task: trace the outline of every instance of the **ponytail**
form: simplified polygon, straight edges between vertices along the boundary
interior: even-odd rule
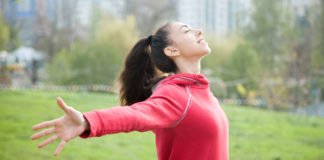
[[[157,69],[167,73],[171,72],[175,72],[177,68],[174,62],[168,57],[164,53],[164,48],[171,43],[167,39],[168,34],[167,29],[169,22],[158,30],[154,36],[150,35],[149,37],[139,40],[131,50],[127,56],[125,62],[124,68],[120,75],[119,80],[121,85],[120,90],[120,101],[121,105],[131,105],[137,102],[143,101],[150,97],[152,93],[151,88],[159,81],[164,78],[158,75]]]

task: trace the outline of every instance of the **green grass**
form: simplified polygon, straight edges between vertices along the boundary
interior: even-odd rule
[[[19,159],[30,160],[56,159],[64,160],[72,159],[81,160],[95,159],[118,160],[130,160],[157,159],[155,146],[154,135],[152,132],[136,132],[107,135],[99,138],[93,138],[85,139],[77,138],[69,142],[57,158],[52,155],[59,141],[57,141],[41,149],[37,149],[37,144],[46,139],[32,141],[28,138],[35,132],[30,129],[33,125],[46,120],[50,120],[63,115],[63,111],[60,110],[56,104],[56,97],[61,96],[67,104],[83,112],[117,105],[118,100],[116,95],[95,93],[58,92],[36,91],[8,91],[0,90],[0,160],[21,160]],[[324,160],[324,119],[316,117],[302,117],[284,113],[267,111],[248,107],[241,107],[226,105],[222,105],[228,117],[230,125],[230,160]]]

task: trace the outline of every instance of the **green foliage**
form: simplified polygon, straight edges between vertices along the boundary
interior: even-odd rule
[[[6,47],[9,42],[9,28],[6,24],[3,18],[2,17],[1,12],[0,14],[0,50],[6,50]]]
[[[126,53],[134,45],[137,38],[137,32],[135,29],[135,21],[133,17],[129,17],[124,21],[118,19],[106,17],[107,18],[101,20],[95,33],[94,39],[87,43],[81,42],[75,43],[71,45],[69,50],[65,49],[55,55],[51,63],[48,65],[47,70],[49,74],[49,79],[51,83],[62,84],[62,85],[71,84],[83,85],[88,84],[105,84],[112,85],[122,67],[122,63]]]
[[[210,76],[219,78],[221,82],[216,82],[219,84],[211,84],[211,90],[219,97],[227,97],[234,94],[237,95],[239,94],[236,88],[236,86],[242,83],[247,92],[258,89],[258,86],[262,70],[261,63],[259,56],[252,46],[249,42],[242,40],[242,38],[238,36],[231,36],[228,38],[214,36],[210,36],[206,39],[208,39],[209,45],[212,51],[207,57],[203,59],[201,67],[211,69],[212,73]],[[233,84],[222,89],[222,83],[232,82],[230,81],[237,81],[237,84]]]
[[[315,77],[318,84],[321,88],[324,88],[324,62],[324,14],[324,0],[321,0],[320,3],[321,5],[316,6],[315,5],[313,9],[318,12],[315,12],[313,29],[313,34],[311,58],[312,66],[314,74],[314,78]]]
[[[228,63],[227,64],[227,69],[233,72],[230,74],[224,75],[224,79],[227,80],[236,80],[247,79],[247,81],[243,85],[247,91],[250,91],[258,89],[258,86],[262,70],[258,54],[257,53],[253,48],[251,45],[246,42],[238,45],[236,49],[234,50]]]
[[[282,0],[271,1],[265,0],[253,0],[255,10],[252,15],[252,20],[251,25],[248,25],[245,29],[245,36],[252,44],[257,52],[262,58],[262,64],[270,70],[275,71],[275,68],[277,68],[277,64],[275,62],[275,56],[283,53],[282,48],[285,42],[283,37],[285,27],[289,21],[285,15],[283,9],[283,4]]]
[[[135,44],[135,43],[138,39],[138,35],[139,35],[138,31],[136,29],[136,20],[134,16],[129,16],[124,20],[122,20],[118,18],[110,17],[105,17],[100,21],[98,26],[96,30],[94,40],[96,44],[101,45],[105,45],[107,41],[108,42],[117,48],[121,50],[120,54],[124,56]]]
[[[4,50],[11,51],[17,48],[20,44],[20,40],[18,36],[18,32],[16,28],[8,24],[0,12],[0,51]]]
[[[58,157],[52,156],[59,141],[57,141],[41,149],[37,149],[37,144],[49,137],[43,138],[39,140],[31,141],[29,137],[36,132],[31,130],[32,126],[43,121],[50,120],[62,116],[64,113],[60,110],[55,101],[56,97],[59,96],[63,98],[67,104],[83,112],[114,106],[118,104],[118,96],[109,94],[89,93],[63,92],[31,91],[12,91],[0,90],[0,106],[1,110],[0,115],[0,159],[9,160],[23,159],[28,160],[58,159],[62,160],[75,159],[81,160],[102,159],[124,160],[127,159],[137,160],[148,159],[157,159],[154,135],[152,132],[136,132],[106,135],[102,137],[85,139],[76,138],[68,143]],[[229,154],[231,160],[251,160],[255,159],[262,160],[272,160],[276,159],[289,160],[303,159],[308,160],[318,160],[324,158],[324,141],[323,137],[324,133],[324,119],[316,117],[301,117],[291,114],[269,111],[246,107],[222,105],[222,107],[226,113],[229,121]]]
[[[238,79],[246,77],[250,77],[257,76],[260,68],[259,58],[256,52],[251,46],[250,44],[246,43],[242,43],[237,46],[237,47],[233,52],[231,56],[228,64],[227,64],[229,69],[232,69],[235,73],[229,76],[228,75],[228,79]]]
[[[202,67],[204,68],[208,68],[213,70],[212,76],[221,76],[226,70],[225,66],[230,58],[233,51],[236,47],[237,45],[240,41],[240,37],[236,36],[231,36],[227,38],[223,37],[220,37],[216,35],[207,35],[206,37],[208,44],[211,49],[211,53],[205,58],[202,61]]]
[[[228,93],[227,94],[226,88],[223,83],[224,83],[225,78],[228,74],[232,75],[232,71],[227,68],[227,65],[231,56],[237,45],[241,40],[241,38],[237,36],[233,35],[228,37],[228,38],[221,37],[217,35],[207,35],[206,38],[208,44],[211,49],[211,53],[204,58],[201,63],[203,70],[207,69],[207,70],[211,71],[210,75],[207,75],[211,78],[215,78],[219,79],[217,81],[210,84],[212,92],[219,97],[226,97]]]
[[[92,44],[84,49],[81,45],[76,45],[74,51],[71,55],[72,60],[71,63],[71,67],[72,73],[70,78],[67,83],[70,84],[94,84],[92,83],[101,84],[109,84],[109,85],[113,84],[114,80],[117,75],[118,71],[120,70],[122,59],[123,58],[120,53],[122,51],[117,49],[114,45],[108,43],[106,44]]]
[[[79,43],[73,45],[70,52],[63,50],[55,56],[51,63],[48,67],[48,71],[50,74],[50,80],[55,83],[63,85],[68,84],[80,85],[93,84],[113,84],[114,80],[117,75],[116,71],[120,70],[122,58],[121,54],[119,54],[121,51],[111,44],[108,43],[104,45],[96,44],[90,44],[85,47],[83,43]]]
[[[66,84],[71,75],[71,58],[70,53],[65,50],[67,49],[63,49],[61,52],[57,53],[55,57],[52,60],[51,64],[46,66],[46,69],[49,74],[50,77],[49,77],[51,81],[56,83],[57,84]]]
[[[309,12],[305,11],[305,14],[299,15],[294,7],[291,3],[281,0],[274,1],[260,0],[253,0],[254,10],[251,17],[251,22],[245,29],[244,36],[256,52],[259,60],[260,68],[263,72],[258,72],[259,78],[255,79],[259,83],[252,86],[259,86],[258,92],[267,100],[269,109],[287,109],[296,107],[307,106],[310,102],[310,95],[311,91],[310,84],[314,77],[311,73],[312,71],[311,64],[315,65],[317,60],[311,62],[311,52],[313,52],[313,58],[321,59],[317,51],[320,45],[314,47],[317,42],[312,43],[312,25]],[[323,32],[323,27],[322,30],[318,29],[313,33],[321,35]],[[312,21],[318,23],[319,27],[323,22],[319,21],[318,18]],[[314,13],[318,13],[318,9],[313,9]],[[239,64],[237,61],[232,64]],[[315,81],[319,80],[317,77]]]

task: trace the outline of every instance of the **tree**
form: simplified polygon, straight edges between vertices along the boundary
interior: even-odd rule
[[[1,12],[0,15],[0,51],[5,50],[6,50],[7,46],[9,42],[9,35],[10,37],[9,33],[10,34],[8,25],[6,25],[5,20],[3,18]]]
[[[254,48],[260,56],[263,66],[267,68],[264,73],[273,76],[274,73],[279,73],[277,72],[281,69],[277,60],[279,55],[283,54],[284,36],[284,27],[289,21],[284,13],[283,2],[282,0],[271,1],[265,0],[253,0],[254,7],[254,11],[251,18],[252,19],[250,25],[246,26],[245,31],[245,36],[247,40],[251,42]]]
[[[227,81],[236,81],[239,83],[232,85],[231,89],[236,91],[233,92],[237,92],[235,88],[234,87],[238,85],[243,85],[247,92],[248,93],[251,91],[256,90],[259,88],[260,74],[262,73],[260,61],[258,54],[248,42],[241,42],[233,52],[230,58],[226,68],[231,71],[232,71],[232,74],[230,74],[224,75],[224,79]],[[247,95],[242,95],[245,96],[241,98],[246,98]]]
[[[256,52],[259,58],[262,70],[261,74],[259,78],[259,91],[262,95],[267,101],[269,109],[280,109],[286,106],[277,102],[283,102],[277,98],[283,97],[281,88],[284,87],[282,83],[284,78],[282,75],[284,74],[284,57],[286,52],[285,47],[287,44],[285,37],[286,32],[291,30],[289,25],[291,20],[289,16],[284,10],[284,4],[282,0],[275,1],[257,0],[253,0],[254,10],[251,17],[251,24],[245,27],[244,35],[247,41],[251,43],[253,48]],[[288,99],[284,102],[289,102]]]
[[[226,77],[236,73],[227,68],[227,64],[230,59],[233,52],[241,40],[241,38],[237,36],[231,36],[227,38],[216,36],[218,35],[208,35],[205,37],[207,42],[209,43],[209,47],[211,48],[211,52],[207,57],[203,59],[201,63],[202,67],[202,72],[204,72],[208,76],[211,83],[211,89],[217,97],[224,97],[228,96],[227,88],[225,83]]]
[[[12,26],[8,23],[7,22],[3,17],[1,11],[0,13],[0,51],[4,50],[11,51],[12,51],[17,48],[20,44],[21,43],[19,38],[17,29],[13,26]]]
[[[83,27],[79,24],[77,16],[77,8],[74,6],[77,6],[79,1],[77,0],[71,0],[67,1],[59,0],[53,1],[46,1],[48,2],[42,1],[36,3],[36,8],[39,7],[43,3],[48,3],[48,5],[52,5],[53,9],[51,11],[51,16],[47,16],[46,10],[42,9],[36,10],[36,16],[34,24],[35,32],[38,34],[33,45],[34,49],[40,50],[48,54],[48,61],[52,61],[51,60],[55,53],[58,53],[61,49],[65,48],[69,48],[70,44],[77,41],[81,40],[80,30],[83,31]]]
[[[122,66],[122,63],[126,53],[134,45],[138,35],[136,28],[136,25],[134,17],[130,17],[123,21],[119,19],[111,17],[105,17],[100,21],[95,33],[94,39],[86,43],[82,42],[74,43],[69,48],[69,50],[64,49],[54,56],[53,60],[47,69],[49,75],[49,79],[51,83],[66,85],[71,84],[81,85],[100,84],[113,85],[114,82]]]
[[[284,85],[289,86],[289,90],[288,95],[289,93],[288,99],[294,107],[298,107],[305,106],[310,102],[310,92],[311,72],[311,55],[312,45],[311,47],[312,41],[312,29],[311,24],[309,20],[309,15],[308,10],[305,6],[305,14],[297,16],[295,16],[292,26],[290,30],[294,32],[287,32],[286,36],[288,41],[287,50],[287,56],[290,58],[286,58],[286,65],[283,73],[284,81]]]
[[[315,15],[313,19],[313,41],[311,58],[312,64],[312,75],[314,79],[317,83],[317,87],[319,87],[324,88],[324,44],[324,0],[320,0],[320,4],[314,7]]]
[[[303,5],[304,14],[299,15],[294,11],[292,1],[284,1],[280,0],[276,1],[254,0],[253,3],[255,7],[255,10],[252,16],[252,25],[247,27],[246,37],[253,45],[261,60],[264,73],[262,76],[263,81],[260,81],[261,91],[264,97],[268,100],[269,108],[274,109],[289,109],[304,106],[310,103],[310,84],[312,79],[311,72],[311,60],[313,33],[312,25],[307,7]],[[323,33],[323,30],[317,32]]]
[[[125,4],[124,13],[125,16],[133,15],[136,17],[137,21],[137,27],[140,32],[140,36],[145,36],[152,33],[151,32],[157,27],[157,25],[176,16],[177,6],[178,1],[176,0],[162,0],[158,1],[146,0],[124,0]]]

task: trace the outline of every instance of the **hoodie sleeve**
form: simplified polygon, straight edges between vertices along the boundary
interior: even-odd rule
[[[178,85],[165,84],[156,89],[152,96],[145,101],[136,103],[130,106],[120,106],[104,109],[83,113],[84,117],[89,121],[90,127],[90,131],[84,133],[79,136],[82,138],[95,137],[99,137],[108,134],[123,132],[138,131],[146,131],[161,128],[173,127],[182,119],[185,111],[188,107],[190,103],[190,93],[188,87],[176,86]]]

